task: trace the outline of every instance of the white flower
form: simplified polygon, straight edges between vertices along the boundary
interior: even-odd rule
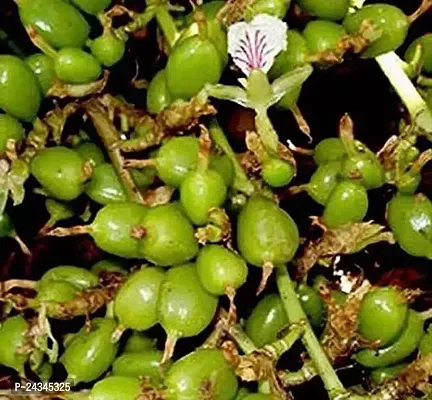
[[[239,22],[230,26],[228,33],[228,51],[231,55],[234,62],[247,77],[253,69],[259,69],[266,73],[269,71],[278,53],[286,49],[287,43],[286,35],[288,27],[286,23],[275,17],[265,14],[259,14],[250,22]]]

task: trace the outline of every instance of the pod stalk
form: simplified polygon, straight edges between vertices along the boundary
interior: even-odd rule
[[[174,47],[175,42],[176,42],[180,35],[176,27],[174,20],[170,14],[168,10],[166,5],[161,5],[156,8],[155,16],[159,26],[162,31],[165,38],[170,49]]]
[[[410,115],[412,122],[416,127],[421,135],[425,136],[432,141],[432,113],[425,101],[421,96],[403,69],[403,62],[393,51],[376,57],[377,62],[406,107]]]
[[[161,364],[164,364],[172,358],[174,353],[175,348],[178,338],[174,335],[168,333],[165,343],[164,352],[161,360]]]
[[[83,225],[81,226],[76,226],[68,228],[56,228],[46,233],[45,236],[65,237],[72,236],[76,236],[86,234],[91,234],[93,228],[89,225]]]
[[[329,394],[330,399],[335,399],[347,393],[320,344],[311,327],[298,299],[286,266],[277,267],[277,284],[280,295],[289,320],[291,324],[303,323],[306,328],[302,337],[302,341],[305,346],[312,361],[323,382],[326,389]]]

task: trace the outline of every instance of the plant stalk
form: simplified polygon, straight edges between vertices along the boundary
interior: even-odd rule
[[[389,80],[391,84],[400,97],[407,109],[413,122],[420,131],[420,133],[432,141],[432,113],[423,99],[403,69],[403,62],[393,51],[379,56],[375,58],[380,67]]]
[[[323,381],[326,389],[329,394],[330,399],[334,399],[346,393],[346,391],[339,379],[313,331],[298,299],[286,266],[276,268],[276,277],[278,289],[289,320],[291,324],[304,323],[305,329],[302,337],[302,341],[306,348],[315,368]]]
[[[175,43],[180,35],[175,24],[174,20],[170,14],[168,10],[166,5],[159,5],[156,10],[155,16],[159,26],[163,33],[169,47],[171,49],[173,48]]]
[[[92,104],[86,107],[86,111],[92,120],[95,127],[105,146],[113,166],[115,169],[126,192],[128,200],[144,204],[144,200],[131,175],[130,172],[123,167],[123,159],[118,144],[120,140],[117,131],[105,114],[105,111],[100,105]]]
[[[248,195],[252,195],[255,189],[253,185],[248,178],[240,163],[237,158],[235,153],[231,147],[223,131],[219,125],[216,119],[213,119],[209,127],[209,131],[211,138],[214,142],[218,146],[223,150],[226,155],[232,162],[235,173],[234,188]]]

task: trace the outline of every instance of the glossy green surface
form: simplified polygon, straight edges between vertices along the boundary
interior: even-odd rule
[[[397,340],[389,346],[377,351],[370,349],[365,349],[358,352],[355,356],[355,360],[362,365],[371,368],[386,367],[398,363],[407,357],[416,350],[424,333],[423,327],[424,325],[424,321],[420,314],[412,310],[409,310],[406,324]]]
[[[349,0],[334,0],[330,1],[312,0],[298,0],[298,3],[301,8],[309,14],[313,16],[327,20],[335,21],[342,20],[348,12]]]
[[[353,178],[360,183],[367,189],[375,189],[381,187],[385,182],[385,171],[375,154],[371,152],[366,152],[368,153],[361,154],[345,159],[342,166],[342,176],[346,178]]]
[[[367,58],[371,58],[395,50],[402,45],[405,40],[409,26],[408,18],[400,9],[389,4],[382,4],[378,3],[365,6],[355,13],[348,15],[344,20],[343,24],[348,33],[354,33],[358,32],[362,22],[368,20],[375,24],[377,28],[382,30],[382,35],[362,52],[362,57]]]
[[[208,244],[201,249],[198,255],[196,263],[197,272],[201,283],[208,292],[217,295],[222,295],[226,293],[227,288],[237,289],[245,283],[248,272],[247,266],[244,260],[235,253],[221,245],[216,245]]]
[[[293,29],[287,30],[287,48],[278,54],[271,69],[268,74],[271,79],[275,79],[301,65],[305,63],[308,52],[307,44],[305,39],[299,31]]]
[[[91,235],[95,241],[97,246],[103,250],[114,255],[125,258],[135,258],[139,257],[138,247],[139,241],[131,235],[133,229],[140,226],[140,222],[142,218],[147,212],[147,208],[139,204],[126,202],[127,203],[118,203],[110,204],[102,208],[97,214],[94,221],[91,226]]]
[[[156,161],[155,163],[158,175],[163,182],[178,189],[188,173],[196,169],[198,161],[199,146],[197,138],[187,136],[189,137],[179,137],[168,139],[160,148],[156,157]]]
[[[408,305],[406,301],[398,290],[392,287],[381,287],[368,292],[364,298],[361,305],[358,316],[358,330],[362,337],[371,342],[379,342],[379,347],[385,346],[393,342],[399,335],[404,326],[408,311]]]
[[[323,215],[323,222],[330,228],[337,228],[350,222],[358,222],[362,221],[366,214],[368,207],[368,198],[366,190],[363,186],[356,182],[352,181],[341,181],[334,187],[329,196]]]
[[[197,35],[186,39],[176,45],[169,57],[166,69],[166,82],[169,91],[174,98],[179,98],[188,99],[197,94],[207,83],[214,84],[218,82],[222,73],[222,61],[218,50],[210,40],[201,38]]]
[[[91,161],[95,164],[93,165],[97,166],[105,162],[105,158],[104,154],[100,148],[95,143],[91,142],[84,142],[80,144],[74,149],[80,154],[84,161],[92,160]]]
[[[120,273],[126,276],[129,272],[124,268],[123,262],[107,259],[98,262],[93,265],[90,270],[93,274],[98,275],[103,272],[106,272],[111,273],[109,272]]]
[[[296,170],[294,166],[290,163],[284,160],[275,158],[272,158],[267,161],[263,163],[261,173],[263,180],[269,185],[273,187],[282,187],[288,185],[291,181],[295,175]]]
[[[68,376],[68,378],[72,380],[75,385],[81,382],[90,382],[100,377],[109,367],[113,361],[117,352],[118,344],[112,342],[112,336],[116,326],[115,320],[108,318],[94,318],[91,322],[90,332],[86,326],[85,326],[71,339],[59,361],[65,366]]]
[[[432,203],[424,194],[419,194],[414,196],[406,195],[395,196],[387,205],[387,222],[401,248],[409,254],[419,257],[426,257],[432,260]]]
[[[330,196],[330,194],[340,180],[340,176],[342,164],[340,161],[331,161],[326,163],[320,164],[317,169],[312,176],[307,186],[307,191],[310,196],[314,200],[318,203],[322,205],[326,205]]]
[[[32,174],[45,190],[54,198],[67,201],[72,200],[79,196],[84,191],[83,180],[83,161],[79,154],[74,150],[61,146],[46,148],[42,150],[35,156],[31,162],[30,169]]]
[[[132,274],[116,294],[114,302],[114,313],[120,323],[125,327],[141,331],[149,329],[158,322],[157,313],[157,303],[162,284],[165,280],[165,273],[160,269],[153,267],[144,267],[144,268]]]
[[[228,63],[228,47],[227,36],[226,31],[220,21],[216,19],[206,19],[206,37],[216,49],[217,49],[221,64],[223,69]],[[180,46],[181,42],[188,38],[200,36],[200,30],[199,26],[197,22],[190,25],[184,30],[179,38],[176,43],[176,46]]]
[[[110,376],[103,379],[95,384],[90,393],[89,400],[136,400],[141,393],[141,385],[138,379],[132,377]]]
[[[26,62],[35,75],[38,81],[43,95],[46,95],[49,89],[53,84],[56,77],[54,69],[54,63],[52,58],[42,53],[37,53],[30,56],[26,59]]]
[[[325,306],[323,301],[321,297],[313,288],[309,286],[304,284],[300,284],[297,289],[297,295],[300,301],[302,307],[309,319],[312,326],[316,328],[319,328],[323,326],[325,315]]]
[[[28,325],[25,319],[20,315],[15,315],[17,316],[7,318],[2,324],[0,328],[0,364],[13,369],[22,374],[24,374],[24,363],[29,359],[29,354],[19,354],[18,352],[20,348],[26,344],[25,335],[28,329]]]
[[[95,167],[93,171],[92,177],[88,184],[86,185],[85,192],[92,200],[102,205],[106,205],[112,203],[124,202],[127,200],[127,196],[122,184],[113,166],[109,163],[104,163]]]
[[[209,168],[215,171],[222,177],[224,181],[226,186],[229,187],[233,184],[234,178],[234,170],[233,165],[230,159],[225,155],[221,155],[211,154],[210,159]]]
[[[288,11],[289,6],[289,2],[282,0],[255,0],[250,7],[246,8],[245,20],[252,20],[256,16],[260,14],[266,14],[274,16],[278,18],[283,19]]]
[[[313,158],[316,164],[319,165],[332,161],[341,161],[346,155],[345,149],[342,142],[339,138],[326,138],[319,142],[314,149]]]
[[[90,50],[93,55],[100,63],[106,67],[110,67],[116,64],[122,59],[126,49],[123,41],[118,39],[114,34],[110,33],[106,33],[93,40],[90,45]]]
[[[260,196],[252,196],[242,209],[239,215],[237,225],[237,245],[240,252],[247,262],[253,265],[260,267],[266,262],[271,262],[275,265],[284,264],[291,260],[294,256],[299,244],[299,235],[297,226],[291,217],[275,203],[271,200]]]
[[[95,81],[100,75],[102,71],[100,63],[95,57],[79,48],[68,47],[60,49],[54,61],[54,68],[57,77],[67,83],[74,84],[86,84]]]
[[[16,142],[23,140],[25,136],[25,131],[23,127],[19,121],[15,118],[7,114],[0,114],[0,154],[5,152],[7,144],[9,140],[13,140]]]
[[[400,364],[393,366],[374,369],[371,373],[371,379],[374,384],[379,385],[383,384],[385,381],[390,380],[396,378],[406,369],[408,364],[406,363],[402,363],[404,364]]]
[[[153,349],[151,350],[143,351],[139,353],[127,353],[120,356],[113,362],[112,369],[113,375],[120,376],[126,376],[140,378],[148,378],[153,385],[162,383],[167,369],[170,367],[170,362],[161,365],[161,361],[163,353],[161,351]]]
[[[288,326],[289,322],[282,302],[278,294],[270,294],[261,299],[255,307],[246,322],[245,327],[246,334],[250,337],[256,346],[260,347],[273,342],[278,339],[278,333]]]
[[[194,229],[189,221],[178,207],[172,204],[151,207],[140,223],[146,233],[140,241],[139,246],[140,255],[153,263],[157,265],[166,267],[186,262],[195,257],[198,252],[198,243],[194,235]]]
[[[422,66],[422,70],[427,73],[432,73],[432,33],[429,33],[419,37],[412,42],[406,51],[404,56],[405,60],[409,62],[413,59],[417,45],[421,45],[423,50],[423,55],[422,59],[423,61]]]
[[[166,274],[167,278],[162,287],[158,304],[158,312],[160,323],[169,336],[175,338],[191,337],[197,335],[205,329],[211,322],[215,314],[218,301],[217,297],[212,295],[205,291],[201,284],[194,264],[187,264],[180,266],[171,268]]]
[[[66,281],[61,281],[46,279],[38,282],[37,289],[37,295],[36,299],[40,302],[53,302],[58,303],[67,302],[73,300],[76,296],[79,291],[78,287]]]
[[[172,102],[171,94],[169,92],[166,84],[165,69],[159,70],[150,82],[147,91],[147,109],[151,114],[156,114],[160,112]]]
[[[340,39],[346,35],[345,29],[340,25],[331,21],[321,20],[315,20],[317,21],[312,21],[307,24],[303,32],[303,36],[311,53],[317,53],[336,48],[336,46]]]
[[[224,180],[216,171],[210,170],[192,172],[188,174],[182,183],[180,189],[180,201],[189,219],[196,225],[204,225],[208,219],[208,213],[212,208],[221,207],[226,200],[227,190]]]
[[[79,289],[87,289],[98,285],[98,279],[96,275],[86,269],[74,266],[66,265],[62,265],[50,269],[40,278],[39,282],[47,280],[61,281],[65,281],[72,284]]]
[[[30,1],[24,1],[19,10],[20,17],[23,24],[32,27],[46,40],[55,48],[74,47],[81,47],[85,45],[91,28],[84,18],[77,9],[68,3],[62,0],[32,0]]]
[[[40,87],[38,81],[29,66],[23,61],[17,57],[9,55],[0,55],[0,109],[2,109],[7,113],[16,118],[29,122],[34,119],[40,107],[41,99]]]
[[[144,333],[136,331],[133,331],[131,335],[127,338],[123,352],[124,353],[138,353],[149,350],[155,349],[155,345],[156,343],[155,339],[150,338]]]
[[[237,379],[233,371],[220,350],[212,349],[207,349],[203,350],[197,350],[175,362],[168,372],[165,382],[167,389],[167,400],[181,400],[200,399],[203,394],[203,386],[207,389],[205,395],[213,400],[229,400],[234,399],[237,391],[238,385]],[[207,384],[211,381],[211,385]]]

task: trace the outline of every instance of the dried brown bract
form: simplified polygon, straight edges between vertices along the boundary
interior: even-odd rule
[[[364,297],[372,287],[369,281],[365,280],[358,288],[348,295],[346,301],[343,305],[339,305],[332,299],[330,290],[323,286],[320,291],[323,298],[327,305],[327,322],[323,336],[321,341],[324,349],[330,360],[334,362],[349,355],[356,348],[359,339],[357,335],[358,321],[358,314]]]
[[[334,257],[338,255],[356,253],[369,245],[384,241],[394,245],[395,241],[392,233],[388,231],[383,231],[386,227],[373,223],[373,221],[348,224],[336,229],[328,229],[320,223],[317,217],[311,217],[313,224],[318,226],[323,229],[323,234],[318,240],[309,242],[304,249],[303,255],[295,260],[297,267],[297,272],[300,277],[306,277],[311,268],[318,262],[322,262],[326,264],[330,264]]]

